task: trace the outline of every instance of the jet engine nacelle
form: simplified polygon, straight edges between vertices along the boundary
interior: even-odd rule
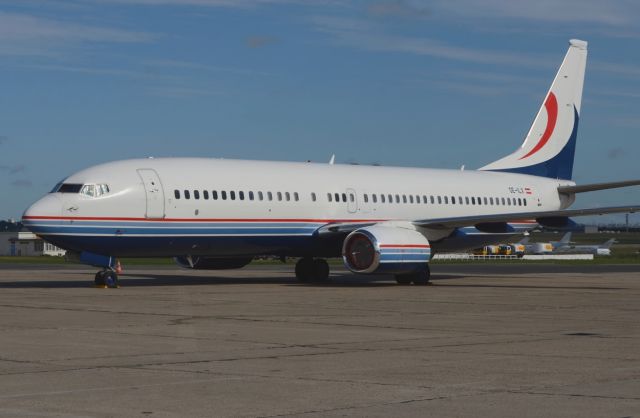
[[[386,273],[391,274],[402,274],[422,271],[427,268],[431,255],[431,250],[427,238],[416,230],[392,226],[375,225],[353,231],[347,236],[343,244],[342,254],[344,263],[348,269],[355,273],[368,274]]]
[[[241,268],[249,264],[252,260],[252,258],[226,258],[204,257],[175,257],[174,260],[180,266],[184,268],[206,270],[219,270],[236,269]]]

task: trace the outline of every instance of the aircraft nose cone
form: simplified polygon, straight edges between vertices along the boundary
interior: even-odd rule
[[[23,214],[22,219],[22,223],[30,230],[35,233],[34,224],[39,220],[48,218],[61,216],[62,210],[62,202],[59,196],[55,194],[48,194],[27,208]]]

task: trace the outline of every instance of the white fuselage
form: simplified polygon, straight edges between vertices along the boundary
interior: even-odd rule
[[[192,244],[194,252],[218,254],[225,247],[224,238],[228,239],[230,253],[246,243],[248,254],[270,254],[276,247],[279,253],[287,252],[290,244],[274,245],[276,238],[312,237],[318,228],[331,223],[348,222],[355,223],[421,220],[460,216],[559,210],[571,204],[571,200],[563,200],[556,190],[559,185],[572,185],[571,181],[497,172],[279,162],[195,158],[152,158],[112,162],[85,169],[65,179],[63,184],[92,185],[108,185],[108,192],[92,196],[85,193],[50,193],[27,210],[23,218],[30,229],[58,245],[78,251],[99,249],[115,255],[185,255]],[[429,241],[438,241],[453,232],[424,230]],[[246,239],[253,236],[273,238],[261,249],[260,242]],[[202,245],[202,237],[219,240],[216,246]],[[189,244],[189,236],[199,238],[198,243]],[[133,244],[136,238],[145,238],[140,245]],[[163,242],[159,247],[152,243],[153,239]],[[299,246],[301,241],[292,241],[293,248]]]

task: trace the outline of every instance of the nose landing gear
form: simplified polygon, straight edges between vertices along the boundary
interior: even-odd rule
[[[95,277],[94,282],[95,287],[104,288],[119,288],[118,279],[118,274],[114,271],[110,269],[106,269],[96,273]]]

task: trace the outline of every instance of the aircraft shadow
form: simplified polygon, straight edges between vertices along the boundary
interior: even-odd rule
[[[398,286],[392,276],[358,276],[350,274],[333,274],[329,282],[315,282],[303,283],[299,282],[292,276],[264,277],[197,276],[192,275],[162,274],[151,273],[147,274],[132,273],[120,275],[120,286],[125,287],[145,287],[178,286],[223,285],[234,285],[271,284],[287,286],[306,287],[393,287]],[[87,288],[93,286],[93,276],[84,272],[69,272],[68,276],[73,276],[74,280],[36,280],[0,281],[0,289],[31,288],[59,289],[70,288]],[[452,275],[433,275],[432,280],[436,281],[465,277]]]
[[[267,284],[297,287],[349,288],[394,287],[398,286],[392,276],[361,276],[350,274],[333,274],[329,282],[312,283],[300,283],[293,276],[259,277],[202,276],[171,274],[138,274],[134,273],[121,275],[121,287],[197,286],[230,285],[244,285]],[[459,279],[467,279],[474,280],[474,278],[466,275],[446,274],[433,274],[432,279],[433,286],[444,287],[477,288],[534,289],[565,290],[624,290],[624,288],[599,286],[563,286],[533,285],[529,283],[503,285],[499,284],[471,283],[455,283]],[[92,276],[84,272],[69,272],[69,276],[74,276],[74,280],[34,280],[4,281],[0,282],[0,289],[41,288],[47,289],[84,288],[93,287]],[[477,278],[479,282],[483,278]]]

